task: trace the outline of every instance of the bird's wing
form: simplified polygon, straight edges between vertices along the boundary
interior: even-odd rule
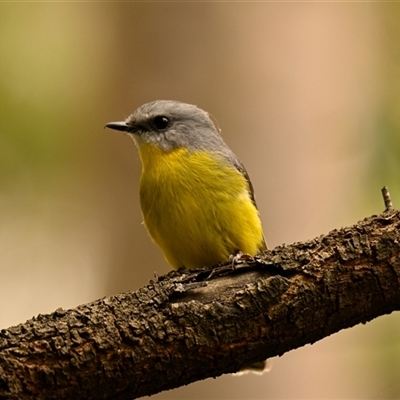
[[[258,208],[256,202],[254,193],[254,189],[248,173],[247,172],[244,166],[236,156],[233,156],[232,161],[237,170],[242,173],[246,180],[247,181],[251,199],[257,210],[258,210]],[[263,234],[263,239],[262,248],[259,249],[261,250],[267,250],[268,248],[264,235]]]

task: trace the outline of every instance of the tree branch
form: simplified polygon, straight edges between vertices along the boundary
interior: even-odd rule
[[[171,272],[139,290],[105,298],[67,311],[60,309],[49,315],[41,315],[17,326],[0,331],[0,399],[130,399],[152,394],[210,377],[236,371],[245,366],[316,341],[338,331],[400,309],[400,228],[400,215],[398,211],[389,210],[382,214],[366,219],[352,227],[334,231],[307,242],[280,246],[255,259],[243,255],[235,269],[225,265],[214,271]]]

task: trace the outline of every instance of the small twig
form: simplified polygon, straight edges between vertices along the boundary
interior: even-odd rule
[[[393,209],[393,206],[388,188],[389,187],[385,186],[381,189],[383,197],[385,206],[385,211],[389,211]]]

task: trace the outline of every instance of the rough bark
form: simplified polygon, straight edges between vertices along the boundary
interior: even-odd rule
[[[194,381],[236,371],[245,366],[318,340],[338,331],[400,309],[400,244],[400,212],[391,211],[367,219],[352,227],[334,231],[310,241],[276,248],[255,259],[243,257],[234,271],[230,266],[221,267],[214,272],[198,271],[187,273],[172,272],[136,291],[109,297],[69,310],[60,309],[49,315],[41,315],[17,326],[0,331],[0,399],[131,399],[188,384]]]

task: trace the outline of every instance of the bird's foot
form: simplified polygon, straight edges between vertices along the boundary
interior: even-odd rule
[[[247,253],[244,253],[240,251],[237,251],[236,254],[232,255],[230,255],[229,260],[230,262],[231,260],[231,266],[233,270],[235,270],[237,264],[242,264],[249,261],[254,261],[254,257]]]

